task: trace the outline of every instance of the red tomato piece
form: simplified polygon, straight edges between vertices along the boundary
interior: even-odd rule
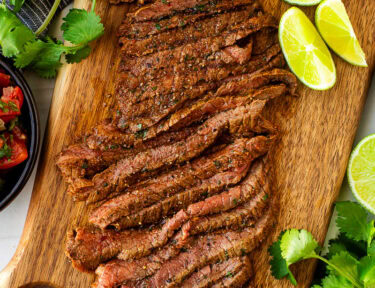
[[[5,143],[11,149],[11,153],[10,157],[4,157],[0,159],[0,170],[8,169],[18,165],[24,161],[28,158],[28,153],[26,145],[26,137],[17,126],[16,131],[11,134],[7,133],[3,133],[5,140],[0,141],[2,145],[0,149],[4,149]]]
[[[0,117],[4,122],[8,122],[16,117],[21,114],[21,109],[23,104],[24,98],[22,91],[18,86],[14,87],[9,87],[3,88],[3,94],[0,100]]]

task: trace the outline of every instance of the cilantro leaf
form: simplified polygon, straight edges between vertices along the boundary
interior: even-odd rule
[[[368,248],[367,250],[367,254],[370,256],[375,256],[375,241],[372,241],[372,242]]]
[[[87,43],[96,39],[103,35],[104,31],[104,25],[100,22],[101,18],[92,11],[89,12],[85,10],[81,9],[71,9],[65,18],[63,18],[64,22],[60,28],[64,31],[63,36],[65,40],[69,41],[74,44],[78,44]]]
[[[359,263],[357,259],[356,259],[352,256],[346,251],[342,251],[332,257],[329,262],[332,266],[328,266],[327,268],[337,275],[345,276],[346,278],[354,280],[358,279],[358,271],[357,266]],[[339,270],[338,270],[334,268],[339,268]]]
[[[357,241],[363,241],[368,242],[373,238],[375,231],[374,226],[374,222],[367,222],[367,213],[365,209],[357,203],[348,201],[344,201],[336,203],[336,208],[338,215],[336,223],[340,231],[346,234],[350,238]]]
[[[367,256],[360,259],[360,262],[358,266],[359,275],[360,279],[365,285],[367,287],[370,285],[375,285],[375,257],[371,256]]]
[[[289,274],[289,270],[287,264],[285,260],[281,255],[280,240],[279,240],[275,242],[270,246],[268,251],[272,258],[270,261],[272,275],[277,279],[281,279]]]
[[[16,13],[20,10],[23,5],[25,0],[9,0],[9,4],[13,6],[13,11]]]
[[[31,68],[35,71],[41,76],[46,78],[50,78],[55,76],[58,68],[62,65],[60,62],[61,55],[69,48],[64,46],[60,43],[56,43],[51,40],[53,39],[47,38],[46,41],[38,40],[28,43],[25,47],[24,51],[17,55],[15,63],[17,67],[23,67],[27,66]]]
[[[2,52],[5,57],[11,57],[21,52],[26,42],[35,40],[35,36],[32,31],[23,24],[11,10],[7,8],[4,4],[0,4],[0,45],[2,48]]]
[[[337,275],[331,274],[330,274],[322,280],[322,282],[323,288],[353,288],[354,286],[347,280],[343,277]]]
[[[343,243],[339,242],[331,242],[329,243],[328,254],[327,253],[326,258],[330,259],[335,255],[343,251],[347,251],[346,247]]]
[[[311,257],[312,255],[316,255],[315,251],[318,247],[318,243],[313,237],[311,233],[305,230],[292,229],[285,232],[282,237],[280,246],[281,248],[281,253],[286,262],[288,266],[301,260],[307,258]]]
[[[84,59],[88,57],[91,51],[91,47],[88,45],[87,45],[82,48],[77,50],[74,54],[68,54],[66,55],[66,59],[68,63],[77,63]]]

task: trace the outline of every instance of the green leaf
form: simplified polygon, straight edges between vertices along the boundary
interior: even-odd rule
[[[353,288],[354,286],[347,280],[344,277],[332,274],[330,274],[322,280],[322,282],[323,288]]]
[[[16,13],[20,10],[23,5],[25,0],[9,0],[9,4],[12,5],[13,5],[13,11]]]
[[[87,45],[82,48],[78,50],[73,54],[68,54],[66,55],[66,59],[68,63],[77,63],[88,57],[91,51],[91,50],[90,46]]]
[[[62,53],[66,52],[68,48],[58,43],[53,42],[53,40],[47,37],[46,41],[39,40],[29,43],[25,46],[25,50],[20,53],[16,58],[15,62],[17,67],[27,67],[31,68],[41,76],[47,78],[51,78],[55,76],[58,69],[61,65],[60,61]]]
[[[288,266],[299,261],[303,259],[309,258],[313,255],[316,255],[315,251],[318,247],[318,243],[313,237],[311,233],[305,230],[293,229],[286,231],[283,235],[281,239],[281,245],[280,243],[282,257],[285,259]]]
[[[327,255],[326,254],[326,258],[330,259],[335,255],[343,251],[347,251],[346,247],[343,243],[337,242],[330,242],[329,245],[328,251],[329,251]]]
[[[29,29],[18,19],[16,15],[3,4],[0,4],[0,45],[2,49],[2,52],[5,57],[11,57],[17,54],[22,51],[24,46],[27,42],[35,39],[35,36],[31,30]]]
[[[368,248],[367,250],[367,254],[370,256],[375,256],[375,241],[372,241],[372,242]]]
[[[358,266],[359,275],[360,279],[365,285],[367,287],[371,285],[375,285],[375,257],[371,256],[367,256],[360,259],[360,262]]]
[[[334,269],[330,266],[326,267],[330,270],[336,275],[341,275],[337,273],[339,272],[343,273],[347,276],[352,277],[352,279],[358,279],[358,270],[357,266],[359,263],[357,259],[356,259],[352,256],[346,251],[342,251],[332,257],[329,262],[333,265],[337,267],[340,271]]]
[[[279,240],[275,242],[270,246],[268,251],[272,259],[270,260],[271,270],[272,275],[277,279],[281,279],[289,274],[289,270],[287,266],[285,259],[281,256],[280,240]]]
[[[350,238],[357,241],[363,241],[367,242],[372,238],[375,232],[374,225],[373,221],[369,223],[367,221],[368,214],[364,208],[357,203],[348,201],[342,202],[336,202],[336,208],[338,215],[336,223],[340,231],[346,234]]]
[[[85,10],[81,9],[71,9],[65,18],[63,18],[64,22],[60,28],[64,31],[63,36],[65,40],[69,41],[74,44],[80,44],[87,43],[96,39],[103,35],[104,31],[104,27],[100,21],[100,17],[92,11],[89,12]]]

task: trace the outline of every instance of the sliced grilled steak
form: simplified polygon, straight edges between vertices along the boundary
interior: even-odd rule
[[[290,94],[292,95],[296,94],[297,84],[297,80],[295,76],[290,72],[286,70],[276,68],[271,70],[258,73],[254,74],[246,74],[230,78],[222,85],[216,90],[215,96],[221,96],[237,94],[252,89],[275,83],[283,83],[287,85]]]
[[[244,0],[219,1],[214,3],[215,2],[204,0],[171,0],[166,3],[157,1],[150,5],[146,7],[142,8],[138,10],[134,13],[128,14],[128,16],[132,22],[139,22],[153,20],[159,20],[164,17],[173,15],[178,12],[183,12],[198,13],[209,11],[213,9],[218,8],[224,10],[241,5]],[[247,2],[249,3],[253,2],[252,0]]]
[[[223,0],[219,1],[216,1],[216,5],[209,6],[208,9],[191,14],[176,14],[169,18],[163,19],[155,23],[155,21],[148,21],[132,23],[132,17],[126,17],[119,29],[119,36],[123,36],[129,38],[138,39],[157,34],[173,29],[181,27],[184,27],[189,24],[194,23],[204,18],[211,17],[224,12],[238,9],[244,6],[250,5],[254,7],[254,14],[262,10],[260,4],[257,2],[252,2],[248,0],[239,0],[235,1],[231,0]]]
[[[102,172],[94,176],[92,180],[92,186],[77,192],[91,194],[90,198],[96,201],[103,200],[110,192],[119,192],[130,185],[141,179],[151,175],[149,172],[176,164],[180,164],[199,155],[205,150],[212,145],[221,134],[226,131],[233,135],[246,135],[247,132],[266,133],[274,129],[272,125],[263,119],[260,115],[265,104],[265,101],[257,100],[248,105],[239,107],[235,109],[220,113],[209,119],[203,124],[199,128],[197,133],[189,137],[185,140],[151,149],[142,152],[133,157],[123,159]]]
[[[254,22],[249,20],[254,14],[254,9],[251,5],[242,10],[220,14],[213,18],[207,18],[183,27],[183,29],[179,29],[169,30],[145,39],[131,39],[124,37],[120,38],[121,49],[124,56],[130,57],[135,56],[137,57],[158,52],[180,46],[189,43],[198,41],[200,39],[210,37],[215,37],[229,30],[249,29]],[[159,23],[155,25],[160,25]]]
[[[133,262],[128,262],[119,260],[102,265],[96,270],[97,278],[92,287],[100,288],[115,287],[118,285],[127,285],[130,287],[179,287],[180,283],[197,269],[199,269],[211,263],[215,263],[220,260],[227,260],[231,257],[241,256],[244,253],[248,253],[258,246],[268,231],[272,222],[272,214],[270,209],[255,226],[253,229],[249,227],[240,232],[236,232],[230,231],[217,234],[210,234],[198,238],[191,246],[187,245],[187,251],[181,253],[167,261],[155,262],[142,262],[141,259]],[[143,268],[142,276],[134,271]],[[143,267],[138,267],[142,263],[148,263]],[[141,281],[142,277],[152,276],[148,278]],[[147,257],[142,259],[150,259]]]
[[[224,77],[215,82],[203,83],[194,87],[194,89],[185,90],[183,89],[178,92],[169,94],[165,94],[161,91],[157,92],[159,88],[154,91],[151,90],[141,95],[146,98],[140,102],[136,103],[129,103],[132,95],[128,95],[127,101],[121,96],[120,102],[119,102],[122,113],[119,123],[120,128],[127,128],[134,132],[138,131],[140,126],[143,129],[147,128],[157,123],[168,115],[174,112],[181,107],[188,101],[201,97],[209,91],[221,85],[220,81],[231,75],[238,75],[244,73],[252,73],[260,69],[276,55],[280,50],[278,45],[272,48],[267,52],[267,56],[258,57],[251,60],[246,65],[225,69],[227,68],[221,68],[221,72],[218,74],[212,73],[208,74],[215,78]],[[167,88],[160,88],[160,90],[169,89]]]
[[[161,175],[149,181],[146,186],[137,188],[127,193],[109,200],[92,212],[89,218],[90,222],[102,228],[106,227],[110,224],[122,217],[126,216],[161,200],[174,195],[186,189],[190,189],[195,186],[202,185],[202,181],[214,177],[216,174],[224,172],[232,168],[240,167],[245,163],[249,163],[260,154],[261,150],[254,151],[254,147],[261,145],[262,141],[265,145],[267,141],[264,136],[259,136],[252,139],[239,139],[234,142],[223,149],[212,154],[195,160],[183,166]],[[267,144],[262,150],[267,151]],[[259,143],[255,146],[254,143]]]
[[[248,280],[252,276],[253,272],[251,263],[248,257],[244,256],[245,257],[239,257],[231,258],[223,262],[208,265],[204,267],[198,271],[194,273],[187,279],[182,282],[180,287],[185,288],[206,288],[210,287],[214,284],[220,285],[224,282],[226,278],[234,278],[239,273],[245,270],[247,273]],[[229,287],[234,287],[232,286],[226,286]],[[237,287],[242,287],[240,286],[234,286]]]
[[[128,57],[123,57],[125,58],[120,67],[120,71],[130,71],[135,76],[141,76],[156,70],[163,74],[163,72],[159,70],[174,67],[180,63],[194,64],[198,65],[198,61],[202,61],[202,58],[208,57],[212,54],[226,47],[236,44],[237,41],[247,37],[249,35],[267,27],[277,28],[277,21],[272,16],[266,15],[262,15],[248,20],[249,23],[248,28],[235,31],[229,31],[215,37],[209,37],[201,39],[196,42],[187,44],[176,48],[170,51],[160,51],[150,55],[133,59],[128,59]]]
[[[164,217],[180,209],[187,209],[189,215],[195,215],[195,213],[203,213],[199,216],[210,214],[210,207],[207,203],[216,204],[217,198],[211,197],[207,199],[201,205],[195,204],[191,204],[206,197],[214,195],[221,191],[225,188],[237,184],[240,180],[244,178],[247,173],[250,162],[254,159],[262,155],[268,151],[272,142],[268,140],[263,140],[263,144],[259,145],[262,141],[255,144],[255,140],[251,145],[248,161],[243,163],[242,166],[235,167],[227,172],[220,173],[204,181],[199,185],[172,196],[164,198],[158,202],[137,212],[130,214],[129,211],[114,211],[115,215],[111,218],[118,218],[109,223],[108,218],[102,218],[99,222],[101,227],[110,225],[119,230],[126,228],[135,227],[158,222]],[[260,169],[252,169],[256,174],[247,177],[247,180],[239,185],[241,188],[236,187],[229,190],[231,195],[235,193],[239,190],[243,191],[243,196],[247,196],[246,200],[236,200],[236,204],[242,203],[249,199],[256,191],[260,189],[259,181],[258,177],[264,177],[264,171]],[[202,205],[205,209],[203,210],[199,209]],[[227,210],[235,206],[233,202],[233,206],[225,210]],[[217,208],[211,207],[211,211]],[[223,196],[228,194],[225,192]],[[245,190],[247,187],[249,190]]]
[[[255,220],[259,219],[267,206],[267,200],[266,196],[270,194],[268,180],[270,179],[265,177],[266,170],[261,159],[253,166],[252,171],[257,174],[250,177],[253,179],[248,178],[247,183],[240,184],[241,187],[253,185],[252,190],[257,189],[261,191],[258,195],[254,196],[245,204],[228,212],[206,217],[196,217],[212,214],[212,211],[205,210],[205,214],[200,210],[188,209],[196,204],[190,205],[186,212],[181,210],[164,224],[161,228],[157,228],[150,230],[116,232],[112,230],[106,231],[95,230],[88,228],[79,228],[68,234],[67,249],[67,254],[73,261],[80,264],[74,266],[83,266],[86,270],[94,269],[102,262],[115,257],[119,259],[126,260],[143,257],[150,254],[156,248],[164,246],[177,230],[181,228],[182,236],[178,241],[183,243],[188,236],[197,234],[210,232],[222,228],[241,229],[247,225],[255,225]],[[258,183],[265,183],[264,187],[260,187]]]
[[[224,277],[222,278],[220,282],[215,284],[210,287],[214,288],[229,288],[227,287],[234,288],[240,288],[249,281],[252,276],[253,271],[251,265],[251,264],[241,268],[241,270],[234,274],[230,272]]]

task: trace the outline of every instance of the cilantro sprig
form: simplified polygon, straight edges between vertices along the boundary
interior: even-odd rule
[[[272,257],[270,262],[272,275],[278,279],[286,277],[290,280],[292,284],[297,285],[297,281],[290,269],[290,266],[300,261],[308,259],[317,259],[323,261],[326,266],[326,275],[321,281],[321,285],[314,285],[313,288],[351,288],[356,287],[360,288],[375,287],[375,240],[374,242],[375,229],[373,220],[368,221],[368,214],[364,208],[358,204],[348,201],[335,203],[338,216],[336,220],[336,224],[340,231],[339,236],[335,239],[331,240],[328,253],[323,256],[319,254],[321,249],[311,233],[305,230],[290,229],[281,233],[278,240],[269,248],[269,252]]]
[[[64,40],[70,43],[66,45],[61,41],[55,40],[48,36],[44,37],[40,36],[47,27],[54,15],[61,0],[55,0],[50,12],[45,21],[35,33],[25,26],[16,15],[23,4],[24,0],[13,0],[9,2],[13,7],[13,11],[5,5],[4,0],[0,5],[0,44],[3,56],[14,59],[14,63],[17,68],[28,68],[35,71],[41,76],[47,78],[51,78],[55,76],[58,68],[62,65],[62,56],[65,56],[66,62],[71,63],[77,63],[88,57],[91,51],[89,43],[97,39],[103,35],[104,31],[104,27],[99,16],[94,12],[96,1],[93,1],[91,11],[87,11],[83,9],[71,9],[63,21],[61,28]]]

